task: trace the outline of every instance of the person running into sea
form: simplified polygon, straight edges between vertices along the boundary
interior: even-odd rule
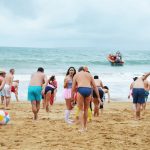
[[[55,75],[52,75],[51,80],[51,84],[55,87],[54,91],[54,95],[53,93],[51,100],[52,104],[56,99],[56,95],[58,86],[58,83],[57,83]]]
[[[139,78],[135,81],[134,81],[132,86],[133,90],[133,102],[136,106],[136,115],[135,119],[138,120],[142,119],[140,117],[141,108],[142,104],[145,102],[145,94],[144,83],[144,79],[145,81],[150,74],[150,72],[148,73],[141,77],[137,77]]]
[[[34,115],[33,119],[36,120],[37,120],[38,117],[38,113],[40,108],[40,102],[42,98],[42,93],[44,93],[45,89],[44,87],[42,92],[42,86],[45,82],[45,86],[47,86],[47,78],[45,74],[44,73],[44,69],[41,67],[40,66],[37,70],[37,72],[33,73],[31,76],[31,77],[28,89],[28,99],[31,103],[32,107],[32,111]]]
[[[10,69],[9,73],[7,75],[6,73],[5,80],[6,82],[4,87],[2,91],[2,95],[4,96],[4,105],[5,109],[10,109],[8,107],[10,102],[11,96],[11,89],[14,77],[15,70],[14,69]]]
[[[55,81],[55,76],[51,76],[49,80],[48,79],[48,84],[45,89],[45,101],[46,111],[49,112],[49,105],[53,105],[54,99],[54,93],[57,87],[57,84],[53,81]]]
[[[80,67],[77,74],[75,75],[73,79],[72,92],[72,99],[74,99],[74,94],[76,91],[76,87],[78,87],[77,92],[78,92],[77,95],[77,104],[80,112],[79,114],[79,118],[81,126],[81,129],[79,131],[83,132],[83,131],[87,130],[87,121],[88,113],[89,103],[91,99],[92,88],[91,88],[92,86],[95,91],[98,98],[98,101],[101,102],[101,101],[98,90],[94,81],[94,79],[91,74],[85,71],[84,68],[85,67]]]
[[[128,94],[128,98],[129,100],[131,96],[133,99],[133,86],[134,80],[135,82],[138,78],[139,77],[135,77],[134,76],[133,81],[130,85],[129,96]],[[133,114],[135,118],[136,116],[136,105],[137,104],[133,103]]]
[[[95,83],[98,89],[99,93],[102,103],[100,105],[100,109],[103,110],[103,101],[104,91],[101,89],[104,87],[102,82],[99,78],[99,76],[95,75],[94,78]],[[94,110],[94,116],[99,116],[99,100],[96,98],[98,98],[95,91],[93,89],[93,96]]]
[[[108,86],[103,86],[102,90],[104,91],[104,101],[106,98],[106,93],[107,95],[108,103],[110,103],[110,91]]]
[[[74,67],[70,67],[67,71],[66,76],[64,80],[64,96],[66,103],[65,118],[65,122],[71,124],[72,122],[73,121],[69,119],[72,108],[73,108],[72,103],[73,102],[71,98],[73,98],[70,96],[72,96],[71,92],[73,79],[75,74],[76,74],[76,71]]]
[[[4,88],[5,84],[5,80],[6,72],[4,70],[0,70],[0,86],[1,100],[1,104],[3,104],[4,98],[4,96],[2,94],[2,89]]]

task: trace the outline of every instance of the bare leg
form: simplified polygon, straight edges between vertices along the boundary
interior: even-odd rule
[[[94,116],[99,116],[99,104],[98,99],[94,98],[93,103],[94,101]]]
[[[86,97],[84,101],[84,129],[87,129],[87,125],[88,111],[89,105],[91,98],[91,96],[87,97]]]
[[[16,101],[18,102],[19,101],[18,96],[18,87],[15,88],[15,93]]]
[[[51,91],[48,91],[46,94],[46,112],[49,112],[50,99],[51,95]]]
[[[34,120],[37,120],[37,109],[36,104],[37,106],[36,101],[37,100],[35,100],[31,102],[32,107],[32,111],[34,115]]]
[[[136,119],[139,120],[140,120],[140,117],[141,105],[140,103],[137,103],[136,108]]]
[[[4,104],[4,96],[1,96],[1,104]]]
[[[43,102],[42,100],[43,105],[43,109],[45,109],[46,101],[46,97],[44,93],[43,98]]]
[[[146,108],[146,101],[143,105],[143,110],[147,109]]]
[[[19,101],[18,96],[18,92],[15,92],[16,101],[18,102]]]
[[[7,99],[5,95],[4,100],[4,109],[6,109],[7,105]]]
[[[79,92],[77,95],[77,103],[79,110],[79,119],[81,127],[81,130],[85,129],[84,128],[84,124],[83,113],[84,99],[82,95],[81,96]]]
[[[40,107],[40,101],[36,101],[37,114],[36,119],[38,118],[38,114]]]
[[[10,97],[6,97],[6,107],[8,107],[10,102]]]

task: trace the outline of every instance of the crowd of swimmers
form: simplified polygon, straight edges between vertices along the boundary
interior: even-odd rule
[[[65,116],[64,119],[67,124],[72,124],[76,121],[71,119],[70,118],[71,110],[75,109],[76,113],[75,112],[76,117],[75,118],[80,124],[80,131],[84,131],[87,130],[87,121],[91,119],[93,109],[93,116],[99,116],[99,111],[100,109],[102,114],[103,112],[104,101],[107,93],[108,101],[109,104],[110,100],[110,95],[109,88],[103,85],[103,82],[100,80],[98,75],[93,76],[90,72],[87,67],[82,66],[77,70],[73,67],[69,67],[66,73],[64,80],[64,89],[63,93],[66,104]],[[54,99],[56,98],[57,86],[57,82],[54,75],[53,75],[48,79],[42,67],[39,67],[36,72],[32,74],[29,84],[28,91],[28,100],[31,102],[33,115],[34,115],[33,119],[37,121],[38,115],[38,111],[39,113],[41,99],[43,99],[43,108],[47,111],[45,112],[50,112],[50,105],[53,105]],[[135,111],[135,119],[138,120],[140,119],[140,113],[142,109],[145,109],[147,100],[149,93],[150,88],[150,84],[147,79],[150,74],[149,72],[141,77],[135,77],[132,82],[130,86],[130,93],[128,97],[129,99],[132,94]],[[1,99],[1,103],[4,104],[4,109],[7,109],[9,105],[11,96],[11,92],[15,93],[16,99],[18,102],[18,88],[19,80],[14,80],[14,76],[15,70],[10,68],[10,71],[7,75],[5,71],[0,70],[0,83]],[[92,105],[94,105],[94,110],[92,106]]]

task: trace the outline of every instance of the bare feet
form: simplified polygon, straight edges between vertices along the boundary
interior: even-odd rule
[[[34,114],[34,120],[37,120],[38,119],[38,115],[36,114]]]
[[[86,132],[87,130],[87,126],[86,128],[82,128],[78,130],[80,133]]]

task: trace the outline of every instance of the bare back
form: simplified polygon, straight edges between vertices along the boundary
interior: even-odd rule
[[[8,73],[5,78],[6,84],[7,84],[11,86],[13,81],[14,76],[10,73]]]
[[[0,92],[2,90],[5,84],[5,78],[1,76],[0,77]]]
[[[75,75],[75,79],[77,83],[78,87],[91,87],[92,83],[92,78],[91,74],[83,71],[82,71],[80,72],[79,72]]]
[[[97,87],[102,87],[103,89],[103,84],[101,80],[99,79],[94,79],[95,83]]]
[[[136,81],[133,82],[133,88],[144,88],[144,83],[143,78],[139,77]]]
[[[32,74],[31,79],[29,85],[32,86],[42,86],[44,82],[46,77],[44,73],[40,72],[35,72],[37,73]]]

